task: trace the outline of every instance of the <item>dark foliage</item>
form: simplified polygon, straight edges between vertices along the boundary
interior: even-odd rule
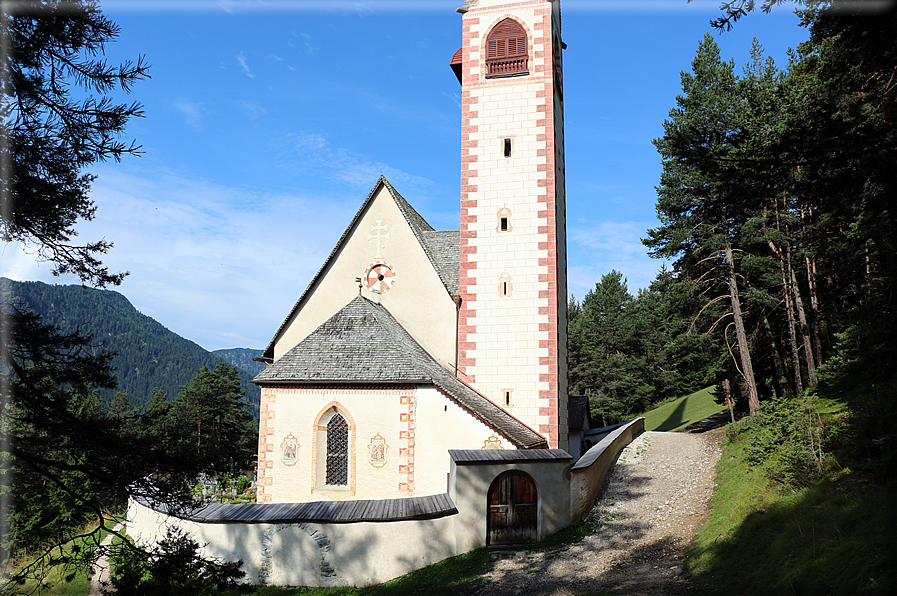
[[[716,363],[722,358],[721,347],[709,336],[689,332],[691,320],[700,308],[694,298],[689,296],[690,286],[686,280],[677,279],[662,269],[649,289],[641,291],[634,298],[628,291],[625,280],[618,271],[610,271],[585,297],[581,303],[571,300],[568,310],[569,366],[569,391],[573,394],[589,396],[592,417],[600,426],[616,423],[647,410],[651,404],[698,390],[713,382]]]
[[[0,200],[0,240],[25,243],[42,259],[54,263],[54,274],[70,273],[99,286],[120,283],[125,273],[110,273],[98,258],[113,246],[104,240],[77,245],[73,240],[77,221],[93,219],[95,208],[88,194],[92,176],[82,173],[83,168],[99,160],[116,159],[138,152],[139,146],[118,140],[129,118],[143,116],[140,103],[118,104],[108,94],[118,89],[127,93],[137,81],[148,78],[148,65],[139,57],[136,63],[109,65],[101,57],[104,44],[118,36],[118,27],[99,12],[96,1],[22,0],[5,5],[0,30],[7,51],[0,67],[4,104],[5,137],[0,145],[0,159],[3,190]]]
[[[110,594],[127,594],[131,596],[168,596],[174,594],[182,596],[212,596],[226,590],[238,588],[237,582],[246,575],[240,569],[242,562],[222,562],[205,558],[200,555],[200,545],[178,529],[169,528],[165,537],[150,549],[136,549],[125,543],[114,551],[112,558],[114,569],[111,575],[111,590],[104,592]]]
[[[893,3],[805,3],[802,17],[811,39],[800,46],[784,71],[765,58],[757,42],[741,76],[735,75],[733,65],[720,60],[712,38],[702,41],[690,72],[683,73],[683,90],[657,144],[665,165],[658,192],[659,225],[645,242],[656,256],[673,258],[676,280],[693,280],[704,303],[694,321],[694,330],[723,337],[732,355],[716,380],[731,379],[737,396],[748,393],[747,362],[751,362],[760,399],[800,393],[821,383],[829,385],[847,377],[855,385],[848,398],[853,465],[874,470],[882,481],[894,476],[894,435],[883,422],[897,415],[897,401],[885,397],[894,386],[897,322],[894,304],[897,276],[897,227],[894,214],[897,197],[897,67],[897,6]],[[731,282],[737,281],[745,340],[735,343],[725,335],[737,316]],[[723,5],[727,15],[717,25],[727,28],[755,4],[739,1]],[[779,2],[764,2],[765,11]]]
[[[43,324],[35,314],[6,308],[0,329],[0,337],[7,352],[4,360],[2,418],[6,433],[2,456],[13,464],[3,470],[3,490],[15,497],[13,511],[9,511],[2,545],[7,558],[22,548],[39,545],[48,555],[55,545],[67,542],[86,519],[93,518],[105,523],[109,511],[127,495],[164,503],[181,512],[195,507],[189,492],[204,465],[189,453],[164,450],[156,442],[145,440],[127,417],[105,417],[94,392],[98,388],[114,388],[109,354],[97,349],[90,339],[78,333],[66,334]],[[24,575],[39,573],[47,559],[41,558],[20,572]],[[92,553],[72,552],[70,562],[87,564]]]

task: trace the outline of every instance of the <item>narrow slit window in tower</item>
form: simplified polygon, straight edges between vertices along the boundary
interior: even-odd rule
[[[511,155],[512,147],[511,138],[504,138],[503,143],[503,153],[504,157],[510,157]]]

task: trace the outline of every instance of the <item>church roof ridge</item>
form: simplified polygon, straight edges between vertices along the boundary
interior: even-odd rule
[[[455,244],[445,240],[444,231],[435,231],[424,219],[392,185],[382,173],[357,211],[332,250],[281,324],[264,350],[261,356],[273,359],[274,344],[324,272],[361,217],[381,186],[385,187],[396,204],[443,283],[450,296],[454,297],[459,294],[458,274],[460,254],[460,238]]]
[[[471,414],[504,436],[518,447],[527,449],[544,447],[547,443],[543,437],[456,377],[436,361],[401,325],[384,306],[359,295],[351,301],[275,362],[269,366],[252,381],[259,385],[363,384],[431,384]]]

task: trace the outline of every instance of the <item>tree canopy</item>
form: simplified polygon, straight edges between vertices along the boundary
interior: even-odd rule
[[[116,387],[108,353],[80,331],[64,332],[11,303],[0,304],[0,343],[3,361],[0,370],[0,492],[0,562],[7,563],[23,545],[40,545],[42,555],[4,582],[40,574],[49,562],[89,563],[96,553],[91,549],[73,549],[64,557],[56,547],[71,540],[86,517],[98,518],[105,529],[109,512],[126,496],[147,499],[181,510],[196,506],[190,492],[197,475],[213,463],[158,448],[120,397],[109,417],[100,409],[96,391]],[[119,103],[110,95],[116,90],[128,92],[135,83],[148,77],[148,67],[141,57],[136,62],[110,66],[103,58],[103,47],[118,34],[117,26],[100,13],[97,1],[25,0],[3,4],[0,27],[4,51],[0,57],[3,126],[0,147],[0,240],[20,242],[54,266],[54,272],[75,274],[85,283],[101,286],[120,283],[125,274],[108,271],[99,259],[112,245],[105,241],[76,243],[76,223],[92,218],[96,208],[88,194],[92,177],[83,170],[97,161],[137,154],[138,145],[118,139],[130,118],[142,115],[139,103]]]
[[[786,68],[777,68],[755,40],[751,60],[738,75],[733,63],[722,61],[710,35],[700,43],[691,71],[682,73],[682,90],[656,144],[664,165],[656,201],[660,223],[644,241],[654,256],[674,258],[673,273],[678,281],[693,284],[703,302],[690,330],[720,336],[730,356],[717,379],[734,379],[754,411],[757,399],[793,394],[846,374],[861,374],[868,383],[894,384],[893,336],[897,326],[893,304],[897,264],[894,212],[897,196],[897,64],[897,7],[870,12],[870,3],[825,4],[807,2],[801,16],[811,38],[795,50]],[[895,450],[895,434],[869,413],[872,406],[893,413],[894,404],[880,404],[877,390],[859,392],[853,414],[871,461]],[[748,9],[748,4],[739,1],[724,7]]]
[[[0,64],[3,98],[4,142],[0,144],[0,178],[3,190],[0,200],[0,239],[6,242],[20,242],[54,265],[54,274],[71,273],[87,283],[98,285],[119,284],[126,274],[109,272],[99,258],[113,245],[105,240],[75,244],[77,221],[92,219],[96,209],[88,191],[93,177],[82,170],[98,160],[117,159],[138,153],[140,146],[118,139],[130,118],[143,116],[140,103],[118,103],[108,94],[116,89],[128,92],[136,82],[149,77],[147,64],[141,56],[133,63],[110,65],[102,57],[104,45],[119,35],[118,27],[101,13],[95,0],[64,2],[56,0],[23,0],[5,5],[0,30],[6,51]]]

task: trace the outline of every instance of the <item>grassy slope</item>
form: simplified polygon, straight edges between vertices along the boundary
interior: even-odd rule
[[[49,568],[47,573],[40,584],[35,580],[30,580],[20,587],[11,589],[10,594],[32,594],[38,592],[45,595],[70,596],[86,596],[90,590],[90,575],[87,569],[66,567],[62,565],[57,565]],[[78,547],[93,550],[109,533],[101,529],[98,535],[87,539],[79,539],[74,542]],[[112,527],[123,518],[117,516],[111,521],[107,521],[107,526]],[[97,527],[97,522],[84,527],[84,531],[90,531]],[[63,547],[63,552],[67,555],[71,551],[72,543]],[[20,568],[31,561],[22,561],[17,567]]]
[[[680,430],[694,423],[698,422],[726,409],[726,406],[716,403],[711,393],[714,387],[709,387],[692,394],[663,404],[643,414],[645,418],[645,429],[649,431],[673,431]]]
[[[821,480],[804,486],[786,487],[771,480],[762,467],[752,467],[745,462],[750,435],[730,433],[723,443],[723,454],[717,469],[717,489],[711,503],[712,511],[694,540],[686,567],[697,578],[725,588],[727,594],[787,595],[798,594],[893,594],[897,564],[892,543],[897,524],[894,508],[895,489],[874,484],[864,476],[846,469],[834,471]]]

